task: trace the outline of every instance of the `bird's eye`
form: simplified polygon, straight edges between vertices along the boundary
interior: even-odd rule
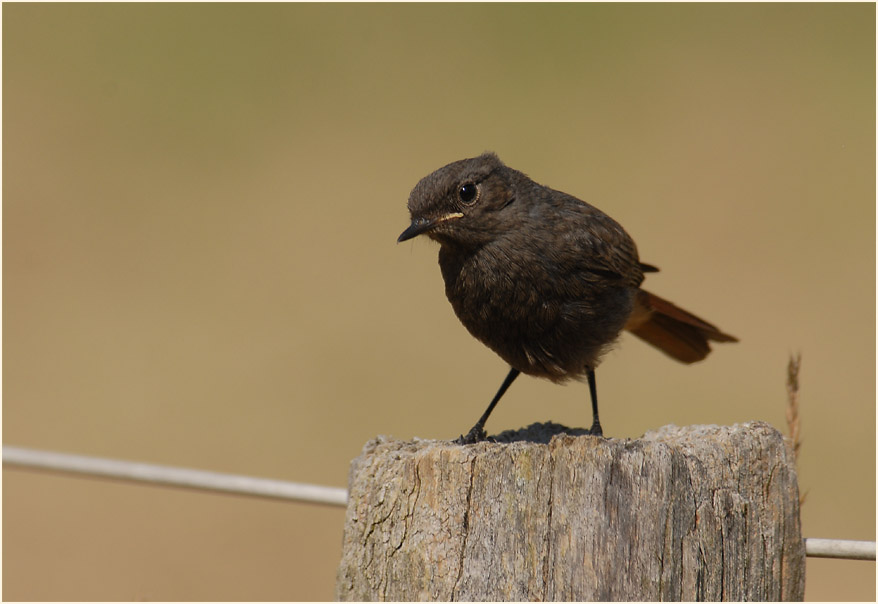
[[[461,202],[469,204],[474,202],[478,196],[478,189],[476,185],[471,183],[465,183],[458,190],[458,196]]]

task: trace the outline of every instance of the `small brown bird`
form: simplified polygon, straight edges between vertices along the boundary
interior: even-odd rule
[[[556,382],[587,376],[593,411],[592,435],[603,435],[598,414],[595,369],[601,358],[624,328],[684,364],[702,360],[710,351],[709,341],[734,342],[738,340],[703,320],[640,288],[645,273],[659,270],[640,261],[634,241],[618,223],[598,209],[570,195],[536,183],[522,173],[505,166],[494,153],[486,153],[478,157],[454,162],[423,178],[412,191],[408,202],[412,223],[398,238],[399,243],[424,233],[440,243],[439,260],[448,298],[457,316],[471,334],[493,350],[512,367],[481,419],[458,442],[466,444],[486,439],[484,426],[492,410],[520,372]]]

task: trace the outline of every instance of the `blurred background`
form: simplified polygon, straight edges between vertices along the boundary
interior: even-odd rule
[[[490,150],[537,181],[588,200],[618,220],[636,240],[643,260],[661,267],[645,286],[741,338],[694,366],[682,366],[626,334],[600,367],[601,417],[608,436],[633,439],[660,425],[767,421],[785,433],[785,372],[790,353],[802,352],[800,486],[805,537],[875,539],[875,5],[868,4],[474,5],[4,4],[3,9],[3,438],[5,444],[345,487],[350,461],[373,436],[450,438],[470,429],[508,369],[459,324],[445,298],[435,244],[425,238],[398,245],[395,240],[408,223],[406,199],[419,178],[449,162]],[[3,598],[9,600],[323,600],[333,598],[344,509],[192,492],[5,469],[3,475]],[[587,427],[591,419],[586,386],[521,378],[487,423],[490,433],[547,420]],[[809,559],[806,596],[812,600],[875,600],[875,563]]]

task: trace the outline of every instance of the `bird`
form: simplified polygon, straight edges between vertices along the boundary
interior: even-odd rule
[[[709,342],[738,342],[712,324],[641,288],[645,274],[659,271],[655,266],[641,262],[634,241],[619,223],[589,203],[531,180],[526,174],[506,166],[493,151],[484,154],[450,163],[419,180],[407,200],[411,223],[396,240],[401,243],[423,234],[440,244],[438,258],[446,295],[456,315],[469,332],[504,360],[511,368],[482,416],[468,432],[456,440],[463,445],[486,440],[485,423],[502,396],[521,373],[562,383],[571,379],[587,379],[592,407],[591,435],[604,435],[599,417],[595,369],[624,329],[686,365],[704,359],[711,350]]]

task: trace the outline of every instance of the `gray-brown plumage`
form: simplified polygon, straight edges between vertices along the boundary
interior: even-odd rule
[[[451,163],[420,180],[407,201],[413,223],[398,237],[401,242],[423,233],[440,243],[439,262],[448,297],[457,316],[472,335],[492,349],[513,368],[481,419],[460,442],[474,442],[485,437],[483,428],[488,415],[519,372],[561,382],[571,378],[588,377],[594,416],[591,433],[601,435],[593,369],[624,328],[681,362],[690,363],[703,359],[710,350],[708,341],[733,342],[737,339],[657,296],[640,289],[645,273],[658,270],[640,262],[634,242],[619,224],[598,209],[574,197],[536,183],[523,174],[504,165],[494,153],[486,153],[478,157]]]

